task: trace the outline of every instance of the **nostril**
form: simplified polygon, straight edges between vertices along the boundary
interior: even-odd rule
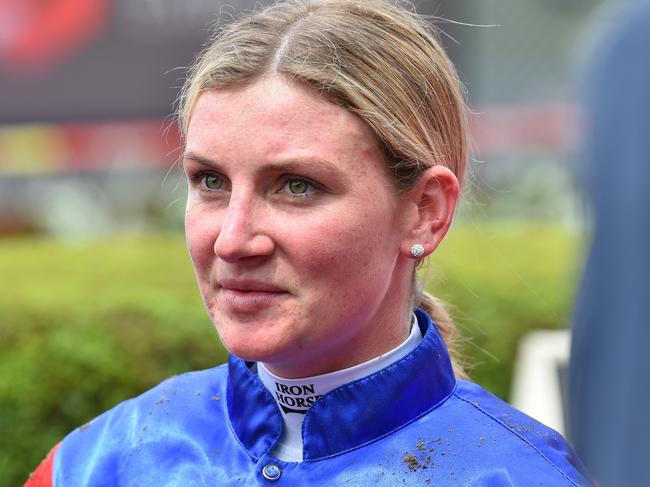
[[[244,259],[269,256],[273,253],[274,247],[273,241],[269,236],[262,234],[233,237],[234,236],[223,236],[221,233],[217,238],[214,249],[216,255],[220,258],[228,262],[232,262]]]

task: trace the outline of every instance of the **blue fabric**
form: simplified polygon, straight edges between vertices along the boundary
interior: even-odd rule
[[[491,487],[540,485],[553,486],[589,485],[579,461],[561,436],[517,411],[473,383],[454,380],[448,353],[429,317],[419,310],[416,315],[425,338],[410,355],[377,373],[334,390],[319,400],[306,414],[303,431],[305,462],[281,462],[268,454],[281,433],[282,418],[273,398],[243,361],[233,356],[225,366],[175,377],[136,398],[122,403],[66,438],[56,454],[54,473],[54,486],[197,486],[318,485],[335,486],[454,485]],[[263,470],[273,464],[283,471],[277,481],[265,480]]]

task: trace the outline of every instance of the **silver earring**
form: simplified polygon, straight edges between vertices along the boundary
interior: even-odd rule
[[[425,250],[423,246],[419,243],[415,243],[410,247],[410,251],[411,255],[415,258],[418,258],[424,255]]]

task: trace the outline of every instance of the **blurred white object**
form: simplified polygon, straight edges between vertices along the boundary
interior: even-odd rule
[[[564,392],[561,379],[568,367],[571,335],[569,330],[542,330],[531,332],[524,336],[519,345],[518,355],[515,365],[511,395],[511,401],[512,405],[534,418],[566,436],[565,411],[566,400],[563,396]]]

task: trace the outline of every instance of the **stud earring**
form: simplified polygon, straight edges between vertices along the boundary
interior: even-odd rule
[[[415,258],[418,258],[424,255],[425,250],[423,246],[419,243],[415,243],[410,247],[410,251],[411,255]]]

